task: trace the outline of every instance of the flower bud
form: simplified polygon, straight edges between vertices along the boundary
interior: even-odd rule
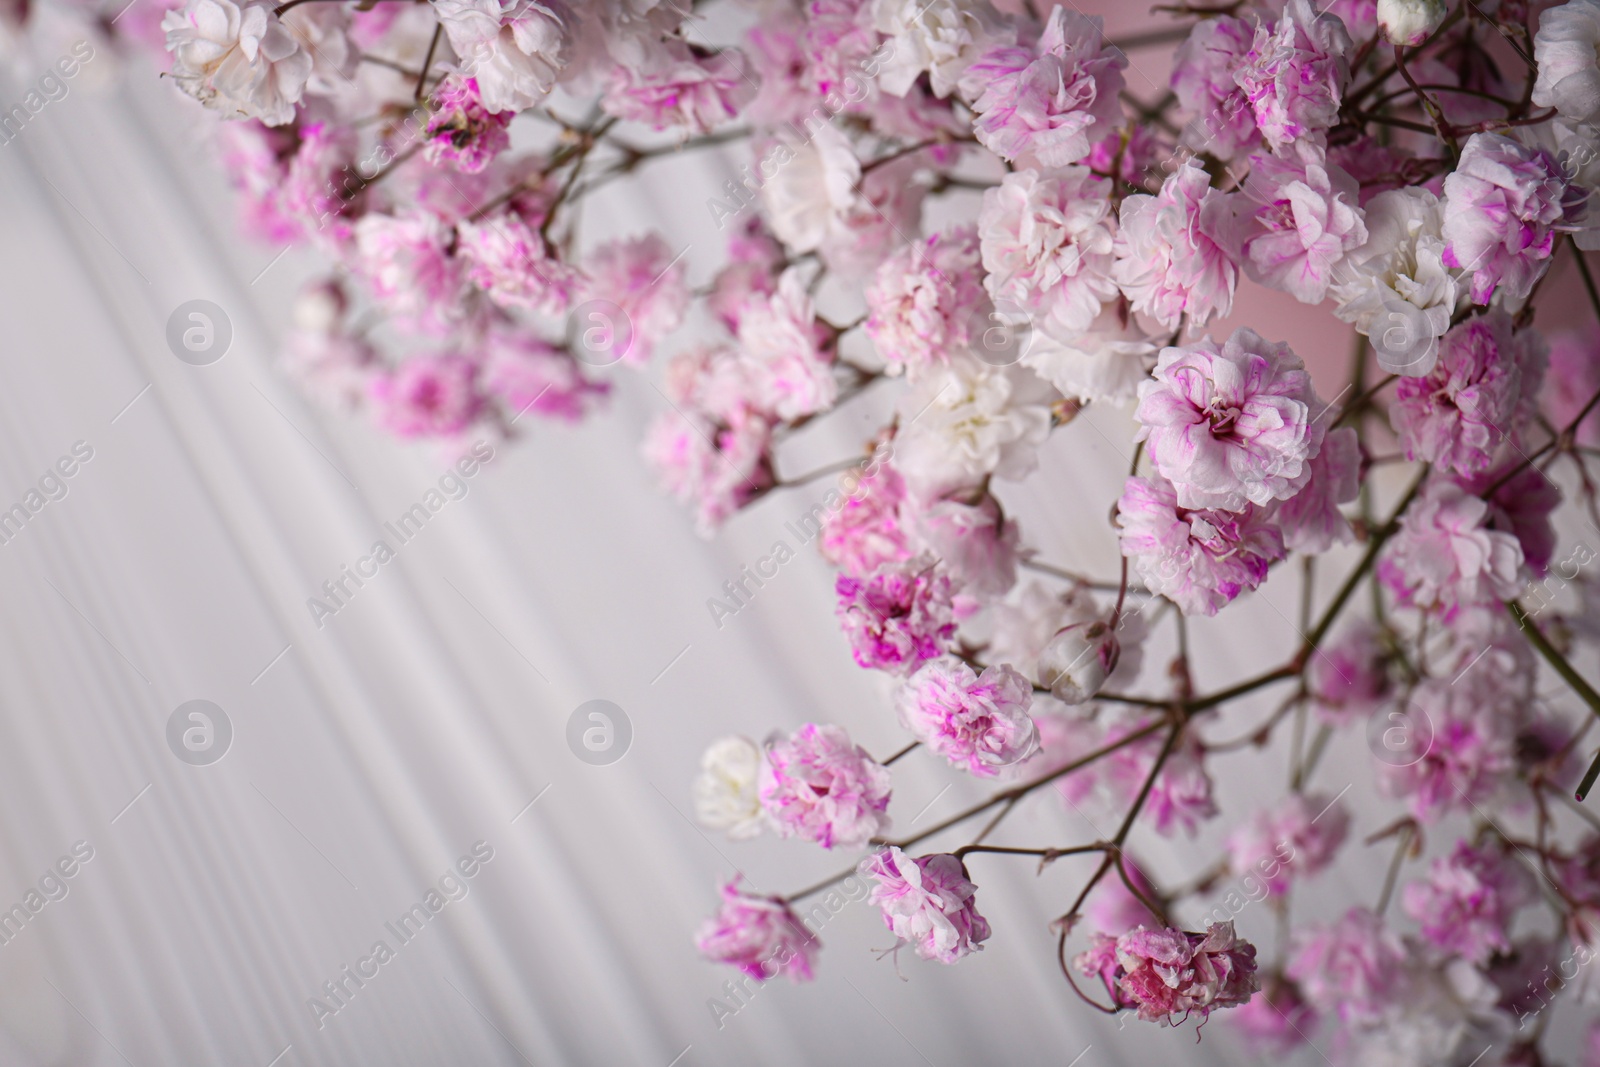
[[[1089,623],[1072,624],[1058,631],[1040,654],[1038,660],[1039,679],[1057,699],[1069,704],[1080,704],[1094,696],[1102,687],[1117,665],[1120,654],[1120,645],[1109,623],[1102,619]]]
[[[1386,38],[1393,44],[1407,46],[1418,46],[1440,25],[1447,13],[1444,0],[1378,0],[1376,11],[1378,23]]]

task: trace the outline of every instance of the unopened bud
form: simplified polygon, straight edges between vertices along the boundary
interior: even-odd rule
[[[1080,704],[1092,698],[1103,686],[1117,665],[1120,654],[1120,645],[1111,626],[1104,619],[1089,623],[1079,623],[1067,626],[1056,633],[1038,657],[1038,671],[1041,683],[1058,699],[1069,704]]]
[[[1393,44],[1413,47],[1420,44],[1437,29],[1448,13],[1443,0],[1378,0],[1376,10],[1378,23],[1386,38]]]

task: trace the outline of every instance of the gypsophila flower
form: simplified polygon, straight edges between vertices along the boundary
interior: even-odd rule
[[[758,779],[763,755],[760,746],[747,738],[735,735],[720,739],[707,748],[701,759],[700,772],[693,784],[693,797],[697,821],[707,828],[724,832],[734,841],[758,835],[766,827],[766,817],[758,796]]]
[[[975,226],[963,226],[912,244],[890,256],[879,268],[865,294],[869,313],[864,328],[893,375],[904,372],[913,376],[938,364],[947,363],[968,347],[975,317],[982,324],[990,302],[979,277],[980,256]]]
[[[1437,362],[1427,376],[1401,378],[1389,414],[1408,458],[1425,460],[1441,470],[1452,470],[1468,475],[1486,471],[1503,442],[1516,427],[1515,417],[1522,394],[1522,373],[1513,344],[1511,318],[1500,309],[1491,309],[1456,326],[1443,337]]]
[[[1147,314],[1169,330],[1186,314],[1193,326],[1202,326],[1214,315],[1226,315],[1231,308],[1239,272],[1234,253],[1227,248],[1229,219],[1225,195],[1210,187],[1210,178],[1198,164],[1188,159],[1164,180],[1157,196],[1134,194],[1122,199],[1112,275],[1135,312]]]
[[[1338,17],[1319,13],[1308,0],[1289,0],[1275,26],[1258,25],[1249,51],[1242,58],[1232,75],[1253,109],[1256,124],[1270,148],[1278,149],[1334,124],[1349,75],[1345,54],[1351,47],[1351,39]]]
[[[1294,158],[1258,154],[1251,156],[1251,170],[1241,197],[1252,206],[1239,214],[1235,237],[1244,252],[1242,264],[1248,275],[1258,283],[1287,292],[1305,304],[1319,304],[1346,269],[1345,257],[1368,240],[1355,181],[1313,144],[1301,143]]]
[[[1320,1012],[1336,1015],[1346,1022],[1376,1019],[1405,959],[1405,949],[1398,936],[1384,926],[1383,920],[1364,907],[1356,907],[1330,927],[1315,926],[1296,931],[1286,974],[1296,982],[1307,1000]]]
[[[748,894],[738,887],[742,877],[737,876],[723,885],[721,909],[717,915],[703,923],[696,937],[696,949],[710,961],[731,964],[750,977],[765,980],[784,974],[795,982],[812,980],[815,959],[821,947],[816,937],[781,899]]]
[[[1600,65],[1596,62],[1600,51],[1600,4],[1593,0],[1569,0],[1541,12],[1533,46],[1537,75],[1531,98],[1535,106],[1556,108],[1563,115],[1577,122],[1588,122],[1600,116]]]
[[[1248,1002],[1260,984],[1256,974],[1255,946],[1236,936],[1232,922],[1210,924],[1204,934],[1168,928],[1137,928],[1114,938],[1105,934],[1092,935],[1090,949],[1078,956],[1073,965],[1081,974],[1102,979],[1114,1004],[1135,1010],[1140,1019],[1175,1026],[1194,1014],[1204,1019],[1214,1010],[1238,1006]]]
[[[1308,685],[1318,717],[1331,726],[1343,726],[1367,718],[1385,702],[1392,690],[1388,669],[1389,654],[1375,625],[1363,620],[1347,624],[1335,640],[1321,647],[1308,663]]]
[[[863,667],[906,676],[923,662],[941,656],[956,628],[952,597],[957,589],[949,576],[928,554],[913,559],[883,564],[861,579],[842,574],[836,579],[837,614],[851,643],[856,662]]]
[[[1446,477],[1431,478],[1401,516],[1399,532],[1388,543],[1379,564],[1379,574],[1398,597],[1422,607],[1469,605],[1491,598],[1501,600],[1516,596],[1524,554],[1514,534],[1488,528],[1489,505]]]
[[[870,0],[875,28],[890,39],[893,46],[878,76],[880,86],[894,95],[904,96],[920,73],[928,72],[934,94],[943,97],[950,93],[967,67],[989,46],[1010,39],[1010,27],[987,0]]]
[[[842,727],[809,723],[788,738],[776,736],[767,742],[759,773],[759,800],[780,837],[798,836],[826,847],[860,847],[889,827],[887,811],[891,788],[889,772],[852,741]]]
[[[433,164],[448,163],[465,173],[480,173],[500,154],[510,147],[510,137],[506,131],[513,116],[510,112],[492,112],[485,107],[475,79],[450,75],[435,89],[429,102],[432,112],[425,131],[428,141],[424,154]]]
[[[1406,884],[1401,899],[1407,914],[1419,924],[1423,937],[1439,948],[1477,964],[1485,963],[1494,952],[1509,953],[1511,946],[1507,933],[1514,912],[1535,899],[1536,889],[1532,874],[1515,858],[1499,847],[1475,847],[1467,841],[1459,841],[1451,854],[1432,861],[1427,878]]]
[[[976,886],[971,882],[960,859],[950,853],[911,858],[897,847],[891,846],[873,856],[864,869],[877,881],[867,900],[882,909],[885,924],[902,943],[909,943],[920,958],[951,964],[981,948],[991,931],[988,923],[975,907]]]
[[[456,55],[460,57],[462,74],[477,81],[484,106],[491,112],[517,111],[539,104],[548,93],[569,58],[574,15],[560,0],[430,0]]]
[[[1225,840],[1231,867],[1235,875],[1260,877],[1268,896],[1281,897],[1294,884],[1323,870],[1332,862],[1349,829],[1350,817],[1338,798],[1316,793],[1311,794],[1293,793],[1274,807],[1259,811],[1252,819],[1236,828]]]
[[[255,2],[237,3],[232,0],[191,0],[180,10],[168,12],[162,22],[167,48],[173,55],[173,78],[178,87],[205,105],[223,112],[256,118],[268,126],[281,126],[292,121],[313,69],[313,56],[280,20],[272,3]]]
[[[980,676],[966,663],[937,660],[923,665],[903,683],[894,700],[901,724],[932,751],[977,777],[994,777],[998,767],[1020,763],[1038,749],[1037,733],[1029,713],[1033,688],[1019,673],[1004,665],[985,668]]]
[[[1512,300],[1525,299],[1545,269],[1554,247],[1555,227],[1565,216],[1566,179],[1559,163],[1544,149],[1530,148],[1502,134],[1476,133],[1467,140],[1457,166],[1444,180],[1444,193],[1448,206],[1441,231],[1447,244],[1443,259],[1444,265],[1471,273],[1471,300],[1485,305],[1499,291]]]

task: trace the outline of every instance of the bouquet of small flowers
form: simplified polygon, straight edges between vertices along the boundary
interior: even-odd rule
[[[319,250],[334,269],[299,298],[284,363],[306,386],[405,437],[511,431],[523,412],[577,420],[605,397],[601,366],[658,364],[667,408],[645,433],[644,456],[706,535],[778,488],[839,475],[817,517],[819,551],[836,570],[837,620],[857,664],[890,677],[906,747],[878,760],[834,723],[711,744],[693,788],[700,822],[737,839],[768,832],[855,857],[835,878],[777,897],[728,883],[698,947],[756,980],[812,980],[821,947],[801,902],[859,873],[897,946],[954,965],[996,934],[980,911],[974,868],[986,863],[1087,864],[1052,929],[1064,981],[1100,1010],[1173,1026],[1219,1010],[1262,1047],[1290,1050],[1324,1029],[1348,1064],[1547,1064],[1548,1004],[1600,1000],[1600,821],[1581,804],[1595,776],[1600,587],[1585,538],[1600,537],[1600,329],[1542,333],[1535,321],[1547,281],[1600,309],[1588,253],[1600,246],[1600,0],[1233,0],[1158,6],[1167,25],[1114,41],[1098,19],[1044,0],[358,0],[142,0],[101,17],[121,41],[148,46],[176,87],[223,117],[215,132],[250,233]],[[1039,468],[1040,447],[1094,405],[1132,413],[1120,493],[1083,511],[1111,516],[1119,557],[1043,561],[1001,499],[1062,482]],[[700,287],[659,233],[586,244],[578,224],[590,194],[680,153],[734,144],[739,175],[704,193],[727,259]],[[1364,842],[1393,852],[1381,891],[1332,917],[1296,919],[1293,894],[1349,850],[1350,811],[1314,779],[1331,736],[1364,729],[1392,820]],[[1186,628],[1288,572],[1303,601],[1293,654],[1214,689],[1194,683]],[[1294,350],[1247,327],[1220,332],[1242,285],[1277,290],[1349,327],[1356,346],[1340,389],[1319,391]],[[892,398],[893,414],[854,458],[800,479],[779,473],[789,437],[870,390]],[[995,785],[986,799],[917,833],[892,832],[893,763],[928,758]],[[1224,920],[1186,929],[1178,913],[1226,880],[1251,875],[1285,929],[1269,960]],[[1256,812],[1221,813],[1212,792],[1216,764],[1246,758],[1289,730],[1288,795]],[[1115,830],[1093,840],[995,842],[1018,806],[1053,796],[1113,808]],[[1208,867],[1165,881],[1134,857],[1135,834],[1173,835],[1231,815],[1224,849]],[[1129,53],[1171,48],[1169,84],[1129,87]],[[666,354],[697,301],[713,331]],[[1270,697],[1275,710],[1241,733],[1236,702]]]

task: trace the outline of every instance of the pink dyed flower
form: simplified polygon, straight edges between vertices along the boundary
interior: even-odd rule
[[[1364,245],[1368,236],[1358,202],[1358,188],[1354,180],[1312,145],[1302,145],[1297,160],[1257,154],[1251,157],[1252,168],[1241,198],[1253,206],[1238,217],[1236,236],[1243,250],[1245,272],[1256,282],[1288,293],[1304,303],[1317,304],[1324,299],[1346,254]]]
[[[460,255],[468,263],[471,281],[484,290],[496,304],[509,309],[521,308],[552,316],[564,314],[583,280],[573,268],[551,256],[535,221],[532,225],[519,213],[507,211],[490,215],[479,221],[464,221],[458,225]]]
[[[1406,913],[1420,925],[1422,936],[1437,947],[1480,965],[1496,952],[1507,953],[1512,949],[1507,931],[1516,911],[1536,899],[1536,886],[1529,871],[1500,848],[1475,848],[1465,840],[1459,841],[1451,855],[1433,860],[1427,881],[1413,881],[1405,887],[1402,900]]]
[[[1349,68],[1344,56],[1353,43],[1337,16],[1319,15],[1308,0],[1290,0],[1276,24],[1270,28],[1264,24],[1257,26],[1252,44],[1232,74],[1253,109],[1255,121],[1269,147],[1278,150],[1330,126],[1337,120],[1342,93],[1349,79]]]
[[[1229,313],[1238,278],[1238,262],[1224,244],[1230,220],[1226,196],[1211,187],[1208,173],[1193,160],[1188,160],[1165,179],[1158,195],[1131,194],[1122,200],[1112,275],[1136,313],[1147,314],[1169,330],[1176,327],[1181,315],[1188,314],[1190,326],[1201,326],[1213,316]]]
[[[1273,508],[1272,518],[1282,531],[1286,547],[1292,552],[1319,554],[1338,544],[1350,541],[1354,535],[1349,522],[1338,507],[1358,498],[1362,448],[1354,427],[1342,427],[1328,432],[1320,449],[1310,462],[1310,479],[1296,494]]]
[[[435,356],[411,356],[393,372],[373,378],[368,389],[379,425],[403,437],[446,436],[462,432],[482,411],[484,399],[476,380],[477,369],[472,362],[459,355],[448,354]]]
[[[1564,428],[1576,418],[1590,399],[1600,392],[1600,336],[1593,329],[1583,332],[1566,332],[1553,335],[1550,340],[1549,373],[1541,398],[1553,424],[1559,429]],[[1600,447],[1600,404],[1583,419],[1576,432],[1577,443],[1590,448]]]
[[[906,498],[904,481],[896,470],[885,462],[856,478],[853,486],[847,487],[837,508],[823,511],[819,548],[823,557],[847,575],[860,579],[885,563],[896,563],[911,557],[910,539],[900,516],[900,504]]]
[[[781,898],[755,896],[738,889],[742,876],[736,876],[721,887],[723,902],[717,915],[704,923],[696,936],[696,949],[709,961],[732,964],[750,977],[765,981],[783,973],[796,982],[812,980],[814,962],[821,948],[820,942]]]
[[[889,827],[887,808],[891,792],[890,772],[852,742],[842,726],[806,724],[788,738],[774,737],[766,743],[766,758],[761,767],[758,787],[759,799],[781,837],[797,836],[831,849],[837,845],[851,849],[862,846]]]
[[[942,655],[956,627],[952,601],[955,587],[949,575],[927,554],[914,559],[884,564],[862,579],[841,574],[834,585],[838,598],[837,613],[859,666],[909,676],[922,662]]]
[[[1313,926],[1297,931],[1286,974],[1296,982],[1307,1000],[1320,1012],[1337,1015],[1345,1023],[1377,1020],[1406,962],[1405,948],[1398,936],[1384,927],[1383,920],[1364,907],[1352,908],[1339,922],[1327,927]]]
[[[1443,180],[1447,207],[1442,232],[1447,245],[1443,259],[1447,266],[1472,272],[1471,299],[1485,305],[1500,286],[1511,300],[1524,300],[1546,268],[1553,251],[1557,225],[1563,221],[1567,184],[1562,165],[1542,148],[1531,148],[1502,134],[1478,133],[1468,139],[1456,168]]]
[[[906,240],[905,235],[919,231],[922,205],[927,191],[927,183],[918,178],[918,171],[926,166],[926,158],[912,154],[875,167],[861,177],[850,200],[836,217],[820,248],[822,259],[829,269],[851,280],[868,278],[894,248]]]
[[[1213,782],[1205,766],[1203,749],[1198,739],[1187,734],[1174,748],[1152,786],[1142,815],[1160,835],[1171,836],[1179,829],[1192,838],[1203,822],[1218,815],[1213,793]],[[1122,791],[1131,799],[1148,776],[1159,751],[1160,742],[1157,737],[1129,749],[1117,768],[1123,779]],[[1107,736],[1108,743],[1133,730],[1131,722],[1126,728],[1111,730]]]
[[[1251,53],[1256,30],[1245,19],[1225,15],[1197,22],[1175,55],[1170,84],[1182,107],[1196,116],[1184,132],[1184,143],[1196,151],[1210,153],[1225,161],[1241,157],[1260,142],[1253,104],[1235,80],[1234,73]]]
[[[1563,500],[1561,490],[1537,467],[1524,467],[1512,475],[1505,472],[1522,462],[1520,454],[1513,453],[1505,463],[1463,483],[1468,492],[1480,495],[1492,486],[1497,486],[1489,498],[1489,526],[1492,530],[1511,534],[1520,546],[1527,569],[1537,575],[1544,575],[1556,550],[1557,538],[1551,516]]]
[[[673,128],[692,134],[704,134],[736,116],[756,96],[756,81],[749,72],[747,59],[739,50],[728,48],[713,52],[697,49],[686,43],[668,39],[643,65],[617,64],[602,102],[605,112],[623,119],[645,123],[658,130]]]
[[[883,262],[865,293],[869,314],[865,326],[890,374],[915,373],[932,365],[945,363],[970,345],[973,325],[989,325],[982,313],[991,306],[981,281],[979,246],[975,226],[962,226],[905,247]]]
[[[609,393],[609,383],[590,381],[584,378],[580,365],[568,354],[522,331],[498,326],[489,331],[482,344],[484,354],[483,383],[486,389],[504,401],[512,422],[528,411],[570,422],[580,420],[594,402]]]
[[[995,777],[998,767],[1020,763],[1038,750],[1038,736],[1029,712],[1032,701],[1032,684],[1007,665],[987,667],[979,676],[966,663],[935,660],[924,664],[903,683],[895,698],[900,723],[933,752],[946,758],[954,766],[963,766],[976,777]]]
[[[950,496],[930,502],[909,502],[901,506],[907,525],[918,543],[936,556],[965,594],[985,600],[1001,597],[1015,585],[1017,573],[1019,530],[1015,521],[1007,518],[995,496],[986,492],[973,503],[960,496]]]
[[[1255,589],[1265,579],[1270,564],[1284,557],[1283,537],[1258,508],[1248,504],[1242,513],[1180,508],[1173,485],[1162,478],[1129,478],[1117,507],[1121,548],[1150,590],[1174,601],[1186,614],[1213,615],[1242,592]]]
[[[696,507],[696,529],[707,538],[730,516],[773,485],[771,454],[772,425],[761,415],[743,414],[726,422],[715,422],[698,413],[663,412],[648,429],[642,449],[647,462],[655,469],[665,489],[680,501]]]
[[[1358,620],[1346,626],[1337,640],[1317,650],[1308,666],[1309,688],[1318,717],[1331,726],[1344,726],[1368,717],[1387,701],[1393,689],[1388,670],[1389,654],[1375,625],[1365,620]]]
[[[1110,182],[1075,164],[1063,168],[1056,176],[1045,178],[1030,170],[1006,174],[999,186],[986,190],[978,223],[986,286],[995,301],[1006,301],[1037,316],[1035,327],[1065,337],[1086,329],[1099,313],[1101,304],[1118,294],[1110,275],[1116,218],[1109,202]]]
[[[980,57],[961,78],[962,93],[978,117],[972,127],[979,142],[1020,169],[1052,169],[1076,162],[1088,154],[1092,144],[1121,123],[1122,113],[1118,96],[1124,85],[1121,71],[1128,63],[1125,55],[1102,39],[1102,20],[1057,6],[1052,9],[1036,48],[1001,47]]]
[[[1378,574],[1403,601],[1422,607],[1470,605],[1492,599],[1507,599],[1518,595],[1524,555],[1516,536],[1489,527],[1489,505],[1449,478],[1432,478],[1400,518],[1400,529],[1385,548]]]
[[[299,147],[287,164],[277,191],[280,210],[299,224],[300,235],[332,255],[341,256],[347,252],[354,233],[354,222],[365,212],[367,200],[363,183],[356,175],[356,138],[349,128],[326,123],[316,123],[301,128]]]
[[[491,112],[484,105],[475,79],[451,73],[434,91],[429,101],[432,112],[424,133],[428,139],[424,151],[425,158],[436,166],[447,164],[464,173],[474,174],[482,172],[495,158],[511,146],[507,130],[514,116],[512,112]]]
[[[1284,343],[1271,344],[1247,328],[1240,328],[1221,346],[1210,339],[1162,351],[1152,378],[1140,385],[1136,417],[1142,425],[1136,440],[1144,440],[1157,471],[1173,483],[1178,503],[1185,508],[1213,508],[1237,512],[1250,503],[1262,505],[1294,496],[1311,478],[1309,462],[1321,447],[1326,428],[1315,416],[1318,404],[1302,361]]]
[[[1433,823],[1451,811],[1468,810],[1493,801],[1517,770],[1518,722],[1524,717],[1516,699],[1498,691],[1491,668],[1484,668],[1481,675],[1474,671],[1474,687],[1452,686],[1447,679],[1427,679],[1412,690],[1405,710],[1390,717],[1395,724],[1382,737],[1389,754],[1380,753],[1379,787],[1386,795],[1409,799],[1412,814],[1423,823]]]
[[[1349,831],[1350,816],[1337,799],[1320,794],[1305,795],[1295,792],[1274,807],[1259,811],[1248,821],[1237,826],[1225,840],[1231,868],[1236,875],[1260,874],[1269,896],[1278,897],[1287,893],[1291,885],[1324,869],[1331,863]]]
[[[1204,1019],[1214,1010],[1246,1004],[1259,987],[1254,946],[1236,936],[1232,922],[1210,924],[1204,934],[1173,929],[1140,927],[1114,938],[1104,934],[1091,935],[1091,948],[1078,956],[1073,966],[1087,976],[1100,978],[1116,1006],[1135,1009],[1140,1020],[1178,1026],[1193,1013]]]
[[[689,299],[685,265],[661,236],[650,234],[642,237],[609,241],[595,249],[584,259],[583,270],[590,280],[585,288],[585,299],[607,300],[621,307],[630,341],[619,355],[626,362],[637,365],[648,361],[656,343],[681,324]]]
[[[990,926],[975,906],[976,885],[969,879],[962,861],[953,854],[936,854],[913,858],[893,846],[875,854],[864,868],[877,882],[867,900],[882,908],[885,924],[902,943],[909,943],[920,958],[951,964],[983,947],[981,943],[990,936]]]
[[[1247,1046],[1258,1055],[1283,1055],[1307,1043],[1309,1034],[1317,1028],[1317,1015],[1300,995],[1295,985],[1279,976],[1268,978],[1258,995],[1229,1015],[1228,1019],[1240,1032]]]
[[[287,171],[287,162],[299,149],[292,130],[268,127],[256,120],[216,123],[212,133],[214,146],[223,169],[238,198],[238,211],[242,226],[248,234],[264,241],[284,244],[302,238],[301,221],[285,211],[280,195]]]
[[[782,275],[771,298],[752,298],[740,316],[738,336],[741,352],[751,378],[754,404],[784,420],[792,420],[831,408],[839,391],[832,373],[833,353],[826,345],[832,335],[816,318],[813,304],[798,269],[790,269]]]
[[[1454,327],[1441,339],[1438,358],[1431,372],[1423,377],[1401,377],[1389,415],[1409,459],[1426,460],[1438,469],[1473,474],[1487,470],[1500,446],[1516,426],[1515,418],[1522,395],[1522,371],[1513,345],[1511,317],[1495,307]]]
[[[405,322],[432,333],[442,333],[459,314],[459,298],[463,280],[460,262],[451,255],[452,231],[449,225],[432,213],[414,212],[399,215],[367,214],[355,224],[354,265],[367,280],[375,296]]]

